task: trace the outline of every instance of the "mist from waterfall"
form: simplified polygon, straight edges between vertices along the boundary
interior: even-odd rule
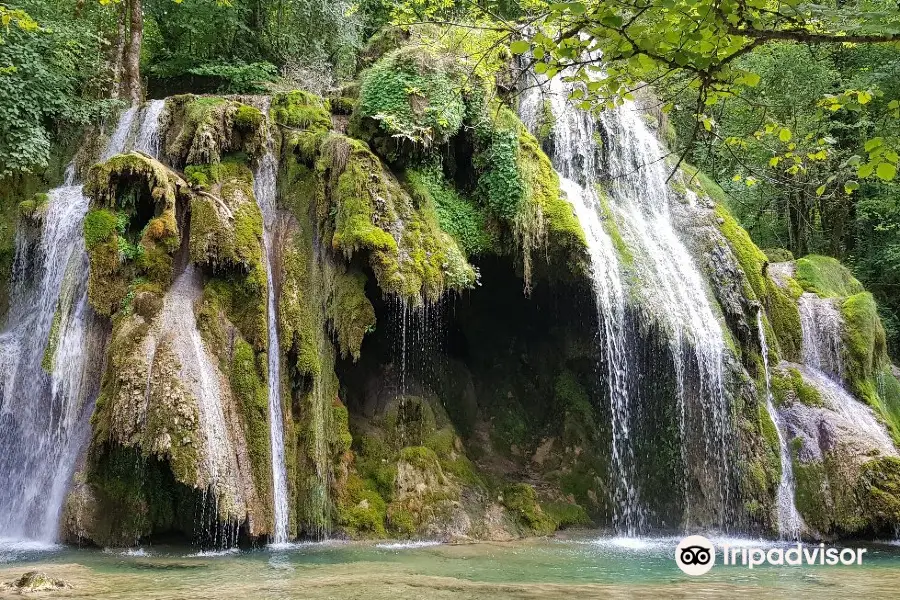
[[[267,305],[268,321],[268,399],[270,422],[270,437],[273,477],[273,491],[275,520],[272,541],[277,544],[288,542],[289,513],[284,441],[284,421],[281,397],[281,370],[276,295],[273,271],[275,267],[274,240],[277,222],[276,188],[277,174],[277,161],[274,155],[274,143],[269,133],[266,152],[261,159],[254,175],[254,193],[263,217],[264,235],[263,239],[268,295]]]
[[[781,474],[776,496],[778,516],[778,528],[781,539],[799,540],[804,525],[795,503],[795,484],[791,454],[787,439],[784,432],[785,426],[774,404],[771,386],[771,378],[768,355],[769,351],[766,339],[761,309],[757,314],[757,326],[762,355],[766,388],[766,409],[775,427],[779,443]]]
[[[76,180],[74,165],[68,165],[63,186],[49,191],[46,207],[40,209],[40,232],[21,225],[17,231],[8,320],[0,339],[0,475],[5,482],[0,488],[0,533],[7,538],[56,541],[62,509],[76,465],[90,436],[89,420],[99,381],[99,361],[105,332],[87,301],[88,259],[81,228],[90,203]],[[141,129],[156,136],[160,111],[143,111],[136,106],[122,113],[102,155],[105,159],[125,151],[138,115],[142,115]]]
[[[665,162],[666,151],[644,122],[634,102],[602,112],[596,119],[574,107],[568,100],[573,86],[557,77],[525,91],[520,111],[524,121],[534,129],[547,99],[554,118],[551,139],[553,164],[561,176],[561,184],[587,236],[607,369],[613,420],[613,463],[617,529],[623,533],[641,532],[643,513],[634,481],[633,448],[636,429],[635,414],[643,399],[628,397],[628,367],[624,349],[624,297],[634,298],[644,319],[658,322],[667,334],[676,378],[683,462],[685,466],[685,522],[689,522],[693,502],[702,501],[714,513],[720,527],[727,526],[732,482],[730,408],[724,392],[724,335],[702,274],[673,228],[669,207],[672,196],[667,180],[672,168]],[[605,225],[615,227],[634,259],[628,266],[629,276],[623,279],[621,265]],[[707,481],[706,488],[689,494],[690,472]],[[695,369],[697,374],[693,390],[687,375]]]

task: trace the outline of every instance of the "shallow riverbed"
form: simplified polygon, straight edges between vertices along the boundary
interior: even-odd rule
[[[858,566],[768,566],[753,568],[717,565],[709,574],[692,578],[680,572],[673,559],[677,538],[638,539],[586,537],[459,545],[424,543],[366,543],[330,542],[217,553],[167,546],[151,546],[128,550],[94,550],[0,541],[0,582],[11,582],[32,569],[66,581],[70,588],[37,595],[44,598],[159,599],[194,598],[199,599],[356,598],[397,600],[404,598],[628,598],[638,597],[701,598],[726,597],[770,598],[894,597],[900,587],[900,546],[892,543],[867,543],[864,563]],[[773,542],[737,540],[731,542],[771,547]],[[17,597],[17,590],[0,590],[0,597]]]

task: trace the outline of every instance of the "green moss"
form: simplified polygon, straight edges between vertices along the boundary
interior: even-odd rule
[[[828,503],[827,480],[824,465],[820,463],[803,464],[794,459],[793,470],[795,481],[795,503],[799,512],[807,525],[817,531],[823,532],[831,530],[830,508]]]
[[[433,168],[410,169],[406,170],[406,178],[414,198],[420,205],[429,204],[433,206],[440,228],[453,237],[467,256],[480,255],[492,250],[497,244],[496,233],[488,228],[487,218],[482,208],[458,192],[448,183],[438,169]]]
[[[758,410],[758,416],[762,435],[765,442],[766,450],[766,458],[768,462],[766,471],[772,475],[766,479],[767,482],[766,489],[774,489],[774,485],[780,480],[781,474],[781,462],[780,460],[781,450],[779,434],[776,425],[769,414],[764,404],[760,402]]]
[[[115,213],[107,209],[92,209],[86,214],[83,227],[86,247],[89,251],[102,243],[109,242],[111,237],[117,233],[117,218]]]
[[[476,274],[453,239],[439,229],[435,213],[426,206],[416,207],[412,199],[365,145],[358,141],[334,134],[324,140],[316,168],[319,179],[317,214],[326,239],[331,239],[332,248],[349,259],[362,250],[368,251],[370,265],[383,292],[408,298],[418,303],[422,298],[435,300],[448,289],[464,289],[475,285]]]
[[[352,438],[349,428],[349,414],[345,405],[337,398],[332,401],[331,410],[331,423],[332,431],[329,437],[335,444],[333,451],[337,454],[342,454],[350,449],[352,442]]]
[[[432,449],[422,446],[409,446],[401,449],[400,454],[400,459],[408,463],[414,467],[423,471],[433,471],[439,469],[439,462],[436,454]]]
[[[795,256],[788,250],[783,248],[770,248],[763,250],[770,263],[777,263],[793,261]]]
[[[264,375],[266,366],[265,355],[257,355],[250,344],[238,337],[234,342],[229,373],[231,389],[239,409],[253,475],[253,481],[262,498],[267,497],[272,485],[272,471],[268,401],[268,388]],[[271,515],[257,515],[267,522]],[[269,507],[269,502],[262,502],[262,506]]]
[[[523,525],[537,535],[548,535],[556,529],[556,522],[544,512],[537,500],[537,496],[533,486],[525,483],[519,483],[508,486],[503,490],[502,503],[519,521]]]
[[[266,119],[259,110],[234,100],[218,97],[203,97],[187,94],[167,98],[166,107],[170,125],[165,131],[164,150],[169,163],[178,166],[187,165],[214,164],[220,162],[227,153],[242,152],[250,156],[259,156],[265,148]]]
[[[344,493],[344,498],[339,502],[337,520],[345,532],[352,537],[383,537],[386,533],[384,524],[386,516],[386,503],[376,490],[369,488],[358,476],[351,475]]]
[[[343,115],[350,115],[353,111],[357,103],[355,98],[340,96],[335,96],[330,98],[330,105],[332,114]]]
[[[243,130],[250,131],[256,130],[264,125],[265,121],[265,117],[260,110],[254,107],[246,105],[240,105],[234,113],[234,126]]]
[[[815,255],[809,255],[796,261],[796,279],[805,291],[813,292],[822,297],[845,297],[858,294],[864,291],[863,287],[839,261],[830,257]]]
[[[872,406],[877,407],[879,403],[875,382],[875,376],[886,362],[886,336],[879,317],[874,299],[869,292],[861,292],[846,298],[841,305],[841,312],[844,322],[843,339],[845,348],[847,373],[846,377],[852,390]]]
[[[764,307],[780,351],[780,358],[788,360],[798,360],[801,354],[802,338],[799,310],[796,301],[800,291],[788,282],[788,289],[782,288],[765,273],[769,259],[752,241],[747,233],[727,210],[723,204],[716,204],[716,213],[721,221],[720,230],[727,240],[745,275],[749,286],[744,288],[744,295],[751,300],[759,300]]]
[[[900,446],[900,382],[887,368],[877,376],[878,392],[881,402],[880,406],[882,415],[887,423],[894,439],[896,445]]]
[[[366,277],[363,273],[355,271],[337,273],[334,280],[332,292],[327,308],[326,315],[333,324],[341,350],[342,356],[346,358],[352,356],[354,360],[358,360],[363,339],[366,334],[374,329],[376,321],[375,310],[365,293]]]
[[[270,113],[274,121],[283,126],[315,132],[324,132],[331,129],[330,107],[328,100],[302,90],[294,90],[289,92],[276,94],[273,98]]]
[[[133,215],[138,201],[150,202],[161,207],[173,207],[179,183],[178,177],[170,173],[162,163],[135,152],[113,156],[105,162],[94,165],[90,170],[84,185],[85,194],[93,200],[92,207],[101,207],[111,209],[121,209]]]
[[[586,273],[586,237],[570,204],[560,196],[559,178],[549,159],[540,148],[536,139],[523,128],[520,132],[517,159],[525,190],[525,205],[537,208],[532,215],[530,210],[517,216],[517,226],[527,236],[531,236],[533,240],[545,239],[546,247],[552,252],[558,253],[568,267],[575,273]],[[530,223],[525,223],[530,219],[535,219]],[[528,244],[522,244],[527,248]]]
[[[862,467],[858,485],[858,492],[862,499],[862,503],[871,517],[889,531],[900,524],[900,458],[892,457],[884,457],[866,462]]]
[[[46,193],[37,193],[29,199],[19,203],[18,207],[19,217],[33,221],[37,220],[47,205],[49,198]]]
[[[774,400],[777,406],[787,406],[796,401],[811,407],[820,407],[825,405],[820,392],[813,386],[807,383],[800,372],[795,368],[773,370],[771,383]]]
[[[689,179],[688,183],[691,184],[695,191],[712,200],[718,205],[723,207],[727,206],[727,196],[722,188],[705,173],[697,169],[692,165],[682,162],[682,170],[688,175]]]
[[[544,503],[541,506],[543,511],[554,524],[556,529],[563,529],[568,527],[589,526],[592,524],[591,520],[583,507],[577,504],[567,502],[556,501],[552,502]]]
[[[382,135],[410,140],[425,147],[446,142],[460,129],[465,111],[461,93],[462,71],[455,59],[442,57],[423,47],[404,47],[389,52],[362,75],[357,118],[375,122]]]

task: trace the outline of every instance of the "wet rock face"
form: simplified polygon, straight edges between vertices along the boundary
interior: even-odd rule
[[[802,395],[789,390],[779,410],[790,442],[797,485],[796,493],[797,505],[812,535],[826,536],[847,535],[874,530],[890,523],[893,516],[878,513],[872,490],[893,489],[893,483],[876,464],[884,460],[896,460],[898,452],[885,428],[871,409],[854,398],[824,373],[804,366],[781,363],[779,370],[793,369],[802,376],[803,384],[811,386],[818,394],[815,406],[801,401]],[[893,491],[873,493],[879,499],[893,498]]]

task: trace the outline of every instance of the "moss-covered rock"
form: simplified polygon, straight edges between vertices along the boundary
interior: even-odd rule
[[[796,261],[796,279],[805,291],[816,293],[822,297],[845,297],[860,293],[864,291],[862,284],[854,278],[847,268],[834,258],[817,255],[809,255]]]
[[[264,284],[265,279],[262,251],[263,226],[261,213],[253,193],[251,171],[241,162],[224,162],[217,165],[199,166],[188,166],[186,173],[192,182],[201,182],[207,190],[196,194],[191,201],[191,221],[190,254],[192,262],[218,270],[235,269]]]
[[[391,138],[404,140],[427,148],[447,142],[461,127],[465,111],[462,95],[463,69],[454,57],[443,56],[426,48],[409,46],[396,49],[387,53],[363,74],[355,118],[358,122],[356,133],[369,140],[382,152]]]
[[[440,229],[433,208],[417,205],[396,179],[363,143],[334,133],[324,140],[316,167],[319,179],[317,214],[320,220],[320,227],[334,250],[349,260],[360,251],[368,251],[369,261],[384,294],[404,297],[416,302],[426,299],[435,300],[446,291],[467,289],[475,284],[476,274],[455,241]]]
[[[314,133],[323,133],[331,129],[330,105],[328,100],[302,90],[296,90],[288,92],[276,94],[273,98],[270,110],[271,118],[278,124],[287,127],[304,130]]]
[[[545,513],[537,499],[536,493],[533,487],[525,482],[504,487],[502,498],[503,505],[512,512],[524,527],[537,535],[548,535],[556,529],[556,523]]]
[[[812,407],[820,407],[825,405],[820,392],[814,387],[805,381],[799,370],[793,367],[774,369],[771,375],[771,383],[774,399],[777,406],[786,406],[796,402]]]
[[[862,503],[877,529],[884,531],[890,531],[900,525],[900,458],[892,457],[886,457],[866,462],[863,466],[859,478],[858,490]]]
[[[157,161],[141,154],[133,153],[115,156],[91,168],[85,186],[85,192],[91,199],[91,207],[84,221],[85,240],[90,260],[88,295],[92,307],[102,315],[110,316],[130,300],[127,296],[138,278],[143,278],[144,282],[165,288],[171,283],[173,263],[172,256],[180,244],[180,233],[176,214],[178,202],[188,200],[192,193],[183,179]]]
[[[802,347],[802,334],[799,311],[796,300],[803,292],[789,277],[784,281],[777,282],[768,274],[769,259],[752,241],[747,233],[722,204],[716,204],[716,210],[720,230],[726,238],[746,277],[749,286],[744,292],[746,297],[760,302],[765,309],[768,322],[778,343],[779,357],[786,360],[799,360]]]
[[[228,98],[212,96],[198,96],[187,94],[166,99],[166,121],[163,140],[164,155],[168,163],[175,166],[213,164],[220,162],[227,153],[242,152],[251,157],[260,155],[265,147],[267,125],[264,115],[256,108]]]

